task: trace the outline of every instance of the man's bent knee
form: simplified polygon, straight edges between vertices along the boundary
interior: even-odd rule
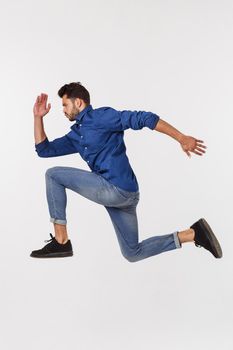
[[[45,173],[45,175],[46,177],[51,176],[61,167],[58,166],[53,166],[55,167],[48,168]]]
[[[126,260],[132,263],[133,262],[137,262],[139,260],[137,255],[134,253],[129,252],[125,253],[127,252],[122,252],[122,254]]]

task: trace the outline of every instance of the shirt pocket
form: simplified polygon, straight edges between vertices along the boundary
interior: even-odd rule
[[[108,141],[109,137],[109,132],[105,132],[100,130],[102,129],[98,129],[88,128],[86,135],[86,144],[89,150],[89,152],[95,152],[99,151],[105,146]]]

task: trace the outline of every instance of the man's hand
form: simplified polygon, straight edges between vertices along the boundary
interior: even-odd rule
[[[196,139],[194,137],[182,135],[179,141],[182,148],[185,153],[190,157],[191,157],[191,153],[189,152],[192,152],[196,154],[201,156],[205,153],[205,149],[207,148],[204,144],[203,146],[204,141]]]
[[[37,98],[33,108],[34,117],[36,117],[43,118],[49,111],[51,107],[51,106],[50,102],[47,107],[47,103],[48,95],[46,94],[41,93],[41,95],[39,96],[37,96]]]

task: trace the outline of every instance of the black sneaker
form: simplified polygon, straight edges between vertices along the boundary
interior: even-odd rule
[[[46,242],[50,242],[41,249],[32,251],[30,255],[31,257],[40,258],[52,258],[65,257],[72,256],[73,254],[72,245],[70,240],[69,240],[64,244],[62,244],[58,243],[54,236],[50,233],[51,239],[44,241]]]
[[[203,247],[209,251],[213,254],[215,258],[221,258],[222,256],[222,250],[220,244],[217,239],[212,230],[207,222],[204,218],[202,218],[195,223],[190,227],[195,231],[194,242],[197,247]]]

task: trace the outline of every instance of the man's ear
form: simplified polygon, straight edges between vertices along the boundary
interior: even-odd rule
[[[80,108],[82,104],[82,100],[79,98],[75,98],[74,102],[76,107],[79,108]]]

